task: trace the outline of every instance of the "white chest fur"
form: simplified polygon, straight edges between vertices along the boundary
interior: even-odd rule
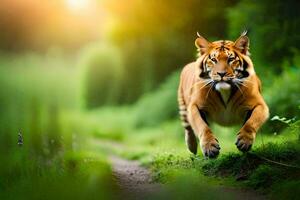
[[[225,104],[225,106],[218,107],[218,112],[210,113],[211,115],[211,119],[215,122],[221,125],[225,125],[225,126],[229,125],[233,125],[239,123],[240,123],[241,119],[240,117],[241,117],[236,109],[234,109],[228,100],[231,94],[231,85],[225,82],[220,82],[216,84],[215,88],[220,94],[222,99]]]
[[[217,91],[219,91],[223,100],[225,104],[228,102],[228,98],[230,97],[231,89],[231,85],[225,82],[219,82],[221,83],[217,83],[215,87]]]

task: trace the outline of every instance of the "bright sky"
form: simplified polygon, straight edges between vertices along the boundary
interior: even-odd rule
[[[92,2],[91,1],[93,0],[66,0],[66,3],[67,5],[71,10],[78,11],[87,9],[91,7]]]

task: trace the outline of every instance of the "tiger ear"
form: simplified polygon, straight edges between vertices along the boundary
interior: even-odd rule
[[[200,53],[200,54],[204,54],[208,49],[210,45],[210,42],[208,41],[197,32],[197,34],[198,38],[195,41],[195,45]]]
[[[247,32],[243,32],[241,36],[235,41],[234,45],[241,53],[246,55],[250,55],[249,50],[248,52],[249,48],[249,43],[250,43],[249,39],[246,34],[247,34]]]

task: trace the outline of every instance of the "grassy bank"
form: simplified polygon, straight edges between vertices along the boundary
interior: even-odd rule
[[[238,151],[234,143],[239,127],[226,128],[214,125],[212,128],[220,142],[221,148],[221,154],[217,159],[213,160],[204,159],[199,148],[197,156],[190,154],[185,146],[183,130],[178,120],[167,121],[155,126],[142,127],[134,126],[134,123],[121,123],[125,121],[131,122],[133,110],[130,113],[128,107],[118,109],[114,108],[117,115],[108,114],[105,110],[94,112],[86,115],[91,117],[92,115],[104,122],[111,117],[115,119],[111,121],[119,125],[114,127],[109,122],[101,124],[95,122],[94,125],[88,124],[94,127],[94,136],[95,140],[109,141],[121,145],[114,148],[105,147],[107,152],[112,152],[128,159],[139,160],[143,165],[148,167],[152,170],[154,180],[165,184],[169,189],[167,194],[181,195],[185,196],[198,190],[203,192],[202,197],[206,195],[212,196],[203,191],[210,191],[214,194],[217,190],[216,199],[221,193],[219,186],[227,188],[237,188],[243,190],[255,190],[255,192],[273,199],[280,199],[284,197],[294,198],[296,194],[292,192],[299,184],[300,153],[298,135],[298,121],[292,124],[279,134],[262,133],[258,133],[252,152],[244,154]],[[184,187],[185,181],[192,181],[192,187]],[[281,121],[271,123],[282,123]],[[206,185],[209,189],[204,189]]]
[[[1,168],[1,177],[0,181],[1,185],[0,194],[0,199],[112,199],[117,190],[117,187],[112,179],[110,166],[104,157],[97,154],[86,152],[69,152],[56,159],[50,160],[38,160],[31,158],[24,157],[19,160],[15,159],[15,163],[11,164],[10,168],[5,170],[3,165]],[[19,156],[23,156],[21,152]]]

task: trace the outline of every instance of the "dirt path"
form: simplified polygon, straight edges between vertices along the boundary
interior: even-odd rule
[[[161,185],[153,182],[151,178],[151,174],[147,168],[141,167],[137,161],[131,161],[127,160],[114,156],[109,156],[112,164],[113,174],[121,190],[121,196],[126,199],[144,199],[150,196],[159,192],[161,188]]]
[[[113,175],[121,191],[119,199],[125,200],[154,199],[154,197],[162,191],[166,192],[167,186],[162,184],[153,182],[151,178],[151,173],[148,169],[141,166],[138,161],[133,161],[121,158],[113,153],[116,149],[127,149],[124,145],[116,142],[104,140],[97,140],[90,141],[92,145],[96,145],[98,148],[105,149],[109,156],[109,159],[112,165]],[[255,200],[261,200],[266,199],[265,197],[252,190],[241,189],[233,187],[222,186],[212,185],[212,187],[217,188],[216,191],[221,194],[226,193],[233,197],[232,199]]]
[[[162,184],[152,182],[151,173],[147,168],[141,166],[139,162],[125,159],[118,156],[113,153],[119,150],[126,149],[126,148],[123,144],[114,141],[94,139],[89,142],[93,145],[91,146],[96,146],[101,149],[109,155],[109,159],[111,163],[114,178],[120,189],[121,190],[120,199],[130,200],[141,199],[148,199],[152,196],[160,192],[162,188]]]
[[[160,192],[164,190],[166,186],[158,183],[154,183],[151,178],[151,172],[147,169],[143,167],[136,161],[131,161],[120,158],[115,156],[111,156],[110,159],[112,164],[113,170],[113,175],[115,178],[118,185],[121,190],[120,199],[140,200],[141,199],[156,199],[157,195]],[[224,193],[231,196],[232,198],[237,200],[241,199],[246,200],[262,200],[266,198],[251,190],[240,189],[232,187],[220,186],[216,186],[212,186],[217,188],[216,192],[220,194]]]

